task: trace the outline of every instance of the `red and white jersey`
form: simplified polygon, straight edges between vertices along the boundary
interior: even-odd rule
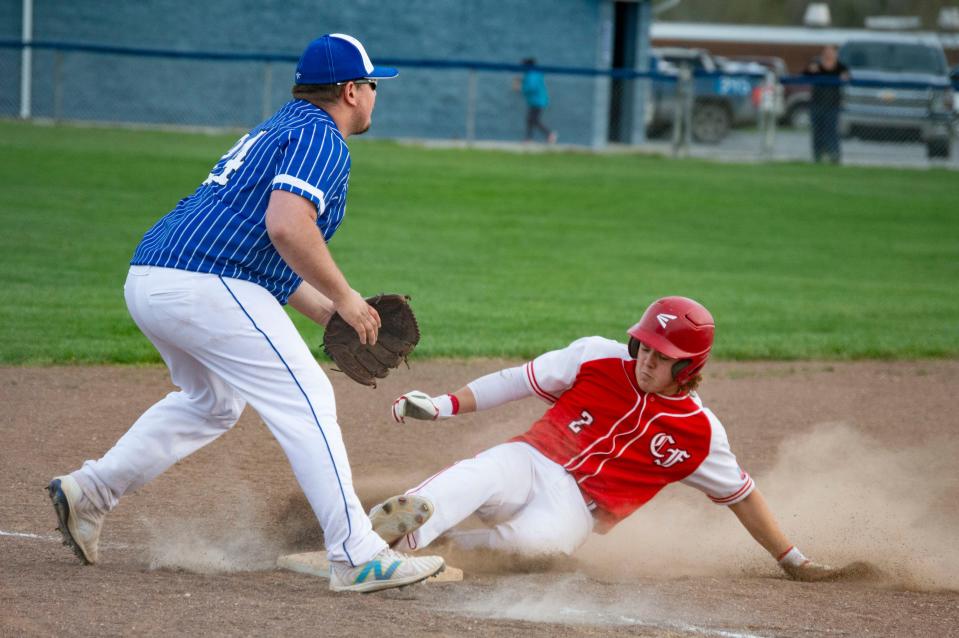
[[[654,497],[667,484],[680,481],[701,490],[714,502],[729,506],[747,497],[755,485],[749,475],[741,470],[729,446],[724,426],[694,392],[676,397],[640,391],[635,378],[636,360],[629,356],[627,345],[599,337],[585,337],[563,349],[546,353],[525,365],[526,383],[533,392],[553,406],[525,433],[512,440],[526,442],[563,467],[576,479],[583,493],[615,520],[621,520]]]

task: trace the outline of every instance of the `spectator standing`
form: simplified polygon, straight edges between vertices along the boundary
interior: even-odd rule
[[[837,164],[840,160],[841,152],[839,130],[839,116],[842,105],[841,83],[849,78],[848,68],[839,60],[836,46],[829,45],[823,49],[818,59],[809,64],[802,74],[817,79],[812,89],[810,111],[813,157],[816,162],[827,161]]]
[[[526,58],[521,62],[527,68],[522,77],[521,89],[527,104],[526,132],[525,141],[532,141],[534,130],[538,130],[545,136],[548,143],[553,144],[557,139],[557,134],[546,126],[541,120],[542,112],[549,104],[549,97],[544,74],[535,68],[536,62],[535,58]]]

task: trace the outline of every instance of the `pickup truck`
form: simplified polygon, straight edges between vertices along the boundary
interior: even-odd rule
[[[740,69],[734,72],[728,71],[705,49],[669,47],[652,49],[650,57],[650,71],[667,76],[678,76],[680,66],[688,66],[694,74],[693,81],[694,98],[692,111],[691,134],[695,141],[708,144],[717,144],[725,138],[733,126],[753,124],[757,121],[758,111],[753,96],[753,91],[765,81],[762,71],[751,72]],[[662,133],[672,125],[676,113],[677,85],[676,81],[653,80],[647,99],[647,131],[652,136]]]
[[[954,93],[945,56],[941,44],[935,40],[918,36],[899,36],[884,34],[845,42],[839,52],[840,59],[850,70],[851,85],[845,86],[840,130],[844,136],[901,141],[919,141],[925,144],[929,158],[948,158],[951,153],[954,118]]]

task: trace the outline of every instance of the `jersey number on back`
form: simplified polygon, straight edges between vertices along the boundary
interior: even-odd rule
[[[257,140],[267,132],[262,130],[252,137],[247,134],[240,138],[238,142],[219,159],[222,160],[228,160],[223,166],[221,172],[217,175],[211,172],[202,184],[207,185],[211,184],[226,185],[233,173],[241,167],[248,153]]]
[[[581,432],[582,428],[591,425],[594,419],[592,415],[587,411],[583,410],[581,414],[581,419],[575,420],[569,423],[568,427],[573,433],[578,434]]]

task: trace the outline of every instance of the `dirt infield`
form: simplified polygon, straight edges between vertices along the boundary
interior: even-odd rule
[[[606,537],[596,536],[571,560],[522,562],[506,556],[464,554],[440,547],[449,560],[467,572],[463,583],[422,585],[373,595],[331,594],[323,580],[272,568],[279,554],[323,548],[320,533],[280,449],[250,408],[234,429],[129,498],[106,520],[98,567],[84,567],[58,542],[53,514],[43,488],[49,479],[105,452],[145,408],[171,390],[165,369],[116,367],[0,368],[0,606],[0,636],[228,635],[567,636],[959,636],[959,441],[954,403],[959,383],[959,361],[714,364],[700,394],[723,421],[742,466],[756,478],[791,538],[809,555],[833,564],[868,557],[885,572],[880,582],[813,584],[790,583],[726,510],[685,486],[673,486]],[[416,362],[371,391],[331,372],[358,491],[366,504],[406,488],[447,464],[522,431],[545,407],[533,399],[489,412],[437,423],[393,424],[387,414],[394,395],[413,387],[437,394],[510,362],[500,361]]]

